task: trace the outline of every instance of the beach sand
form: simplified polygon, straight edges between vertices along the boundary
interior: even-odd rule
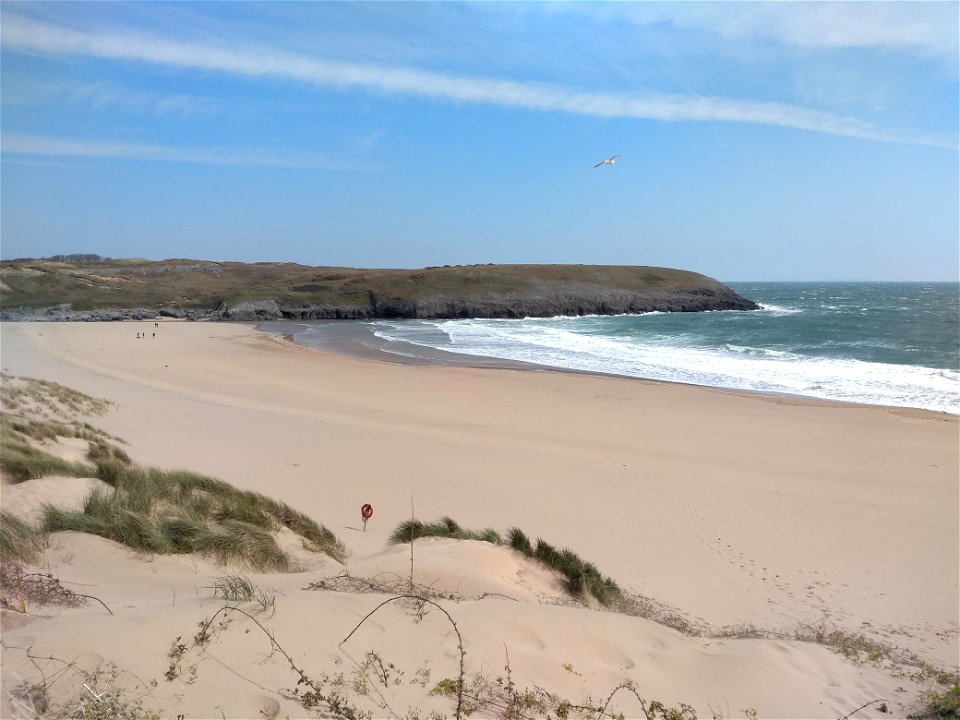
[[[2,324],[2,365],[4,373],[48,379],[117,404],[113,411],[90,422],[127,442],[126,450],[138,464],[198,471],[288,503],[335,531],[351,552],[346,568],[353,575],[408,574],[409,545],[388,546],[387,537],[412,511],[423,521],[450,515],[466,528],[522,529],[590,560],[623,587],[675,609],[704,635],[693,638],[643,618],[558,604],[565,594],[557,579],[507,549],[476,542],[420,541],[415,546],[417,581],[484,600],[445,604],[464,638],[468,670],[495,679],[508,666],[519,687],[538,685],[578,701],[588,694],[602,702],[619,683],[632,680],[644,699],[691,704],[701,716],[742,716],[745,707],[771,718],[837,718],[874,699],[884,699],[894,716],[903,716],[929,682],[894,676],[883,663],[854,663],[821,645],[788,640],[715,638],[723,627],[746,626],[785,633],[819,624],[900,647],[947,671],[958,668],[958,418],[932,412],[849,405],[563,372],[388,363],[302,348],[243,324],[151,323]],[[157,684],[144,699],[165,717],[305,717],[305,711],[281,691],[297,680],[264,637],[229,629],[201,660],[195,682],[164,680],[170,645],[223,605],[208,588],[223,569],[196,557],[143,557],[103,539],[66,533],[55,536],[47,560],[50,571],[113,608],[34,609],[32,622],[4,618],[3,717],[17,717],[8,692],[33,670],[25,649],[93,665],[104,659]],[[371,649],[406,672],[401,685],[382,688],[388,708],[371,706],[375,717],[401,715],[410,708],[451,708],[426,692],[441,678],[457,677],[455,636],[437,610],[417,625],[399,608],[385,608],[342,648],[337,645],[386,596],[302,590],[307,584],[345,569],[326,557],[312,557],[299,574],[247,574],[278,597],[268,624],[286,650],[315,672],[351,672]],[[614,702],[629,717],[643,717],[639,704],[620,692]],[[363,533],[358,508],[369,501],[377,512]],[[408,682],[422,666],[431,670],[427,689]],[[889,717],[871,706],[853,717]],[[7,508],[12,489],[4,485],[0,501]],[[143,328],[158,336],[136,339]]]

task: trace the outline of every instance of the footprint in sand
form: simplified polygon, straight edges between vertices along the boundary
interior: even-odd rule
[[[519,649],[526,650],[542,651],[547,647],[538,634],[527,628],[514,623],[504,623],[498,628],[502,634],[502,638],[508,647],[515,647]]]
[[[630,657],[618,646],[610,642],[594,637],[587,637],[578,647],[579,657],[593,665],[620,670],[628,670],[633,668],[635,664]]]

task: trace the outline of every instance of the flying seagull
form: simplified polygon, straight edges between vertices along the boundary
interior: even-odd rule
[[[615,165],[617,157],[618,158],[622,156],[619,153],[597,163],[593,167],[595,168],[607,165]]]

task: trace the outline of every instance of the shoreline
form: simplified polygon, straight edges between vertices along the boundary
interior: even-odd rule
[[[310,325],[294,321],[274,321],[238,324],[249,325],[262,332],[274,335],[291,344],[305,349],[391,364],[523,371],[528,372],[549,372],[616,379],[669,386],[696,388],[705,391],[762,398],[777,402],[790,401],[799,404],[873,408],[898,413],[946,418],[960,418],[960,414],[918,407],[878,404],[817,397],[791,393],[704,385],[672,380],[665,380],[525,362],[506,359],[450,352],[406,342],[386,340],[375,335],[366,321],[342,320],[312,321]],[[330,329],[324,337],[318,335],[316,344],[306,344],[298,341],[297,336],[306,332],[306,328],[319,326]]]

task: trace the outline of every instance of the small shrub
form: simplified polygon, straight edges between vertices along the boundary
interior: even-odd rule
[[[129,693],[121,688],[118,680],[124,673],[112,663],[107,663],[92,671],[81,671],[80,675],[84,684],[77,690],[78,694],[74,701],[58,709],[65,713],[69,712],[68,717],[78,720],[103,720],[107,718],[122,718],[126,720],[162,720],[162,716],[157,713],[143,708],[143,698],[128,698]],[[144,687],[142,686],[137,689],[142,696]],[[62,716],[57,712],[56,717]]]
[[[256,586],[245,576],[233,574],[228,574],[215,579],[213,588],[215,597],[221,598],[229,602],[254,602],[259,606],[259,610],[264,612],[275,608],[275,595],[266,592]]]
[[[960,685],[955,680],[950,687],[944,690],[929,690],[921,694],[922,709],[916,714],[910,715],[910,719],[923,720],[960,720]]]
[[[252,599],[254,595],[254,584],[246,577],[241,575],[231,574],[215,578],[213,588],[215,597],[218,597],[228,601],[248,601]]]
[[[0,604],[23,612],[26,604],[43,605],[54,605],[75,607],[86,604],[86,598],[64,587],[55,577],[48,573],[27,573],[18,562],[2,562],[0,566]]]

